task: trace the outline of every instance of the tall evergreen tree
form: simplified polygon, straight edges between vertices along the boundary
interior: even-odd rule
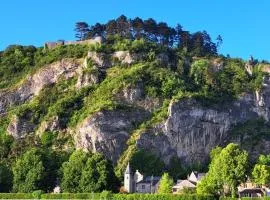
[[[89,32],[89,25],[85,22],[77,22],[75,26],[75,29],[74,30],[76,33],[75,37],[80,41],[87,39]]]

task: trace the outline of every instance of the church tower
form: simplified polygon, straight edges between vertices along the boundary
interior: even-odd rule
[[[129,162],[125,171],[124,178],[124,186],[125,190],[129,193],[133,193],[133,177],[131,168]]]

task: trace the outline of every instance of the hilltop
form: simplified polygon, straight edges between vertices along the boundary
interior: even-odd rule
[[[241,59],[217,54],[219,43],[214,43],[206,32],[190,33],[179,28],[172,28],[163,23],[154,23],[152,19],[142,21],[136,18],[131,23],[121,17],[117,20],[112,20],[105,25],[97,24],[82,31],[82,23],[77,30],[81,41],[98,37],[103,38],[95,42],[61,43],[43,47],[13,45],[0,53],[0,147],[1,160],[10,166],[30,148],[47,149],[57,152],[62,164],[75,149],[81,149],[102,154],[113,163],[116,174],[120,177],[128,162],[146,174],[159,174],[165,170],[169,171],[172,176],[178,178],[184,175],[184,170],[195,169],[204,169],[209,159],[209,153],[215,146],[224,146],[231,142],[239,143],[243,149],[248,150],[253,162],[260,153],[270,154],[269,124],[270,88],[269,64],[252,59],[247,62]]]

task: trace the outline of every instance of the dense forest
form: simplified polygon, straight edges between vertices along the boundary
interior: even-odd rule
[[[193,54],[197,56],[216,55],[219,47],[222,43],[222,37],[219,35],[216,40],[216,43],[212,41],[210,35],[205,31],[200,31],[195,33],[191,33],[188,31],[183,29],[183,27],[179,24],[174,28],[169,26],[164,22],[157,22],[151,18],[144,20],[138,17],[129,20],[126,16],[122,15],[116,19],[111,20],[104,24],[97,23],[94,25],[90,26],[85,22],[80,22],[76,23],[75,31],[77,32],[76,36],[79,40],[83,40],[99,36],[106,38],[117,35],[123,39],[137,40],[142,39],[159,44],[163,46],[174,47],[182,49],[188,52],[193,52]]]

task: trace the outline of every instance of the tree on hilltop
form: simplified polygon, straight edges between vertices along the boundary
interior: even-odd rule
[[[85,22],[77,22],[75,26],[75,27],[74,31],[76,31],[76,35],[75,35],[78,40],[81,41],[87,39],[89,31],[89,25]]]

